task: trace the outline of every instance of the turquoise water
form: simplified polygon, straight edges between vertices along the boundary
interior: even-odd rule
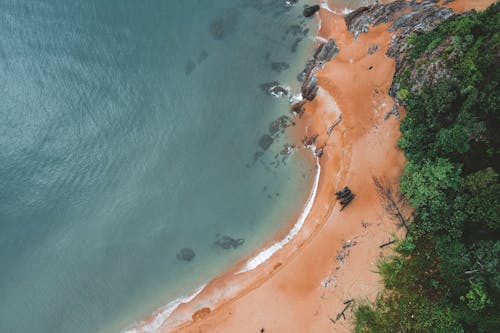
[[[293,218],[309,194],[315,167],[305,152],[294,153],[284,161],[279,153],[290,138],[281,133],[266,151],[258,145],[263,135],[269,132],[269,124],[279,116],[288,114],[289,101],[268,96],[259,86],[275,80],[296,87],[296,76],[311,51],[316,22],[300,18],[303,0],[287,9],[283,0],[202,0],[175,1],[89,0],[5,0],[0,2],[0,285],[0,332],[40,333],[75,332],[117,332],[171,300],[188,293],[260,246]],[[237,247],[225,249],[215,243],[225,236],[240,240]],[[191,249],[196,256],[189,261],[176,258],[183,247]]]

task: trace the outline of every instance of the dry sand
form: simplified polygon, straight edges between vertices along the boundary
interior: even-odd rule
[[[388,92],[394,71],[394,60],[385,55],[391,36],[385,24],[373,27],[355,41],[346,28],[343,17],[323,9],[319,13],[321,21],[320,37],[334,39],[341,51],[318,74],[320,90],[314,101],[309,103],[296,131],[299,136],[319,134],[316,146],[325,146],[325,154],[320,158],[321,172],[315,201],[300,233],[281,250],[263,264],[248,273],[236,274],[246,265],[243,261],[207,285],[192,301],[179,305],[158,332],[221,332],[256,333],[263,329],[267,332],[350,332],[352,328],[352,306],[346,312],[346,319],[335,319],[345,306],[343,302],[350,299],[373,301],[381,287],[380,276],[376,273],[378,260],[390,251],[390,246],[380,250],[379,245],[403,231],[397,227],[397,222],[388,217],[373,185],[372,176],[385,177],[396,185],[405,163],[404,155],[397,147],[400,120],[392,116],[384,121],[384,117],[392,108],[394,103]],[[357,194],[351,205],[341,211],[333,193],[347,185]],[[484,8],[493,1],[463,1],[453,1],[450,5],[456,11]],[[329,136],[328,129],[341,114],[342,120]],[[283,230],[268,246],[282,239],[289,230]],[[367,54],[370,45],[378,45],[379,49],[372,55]]]

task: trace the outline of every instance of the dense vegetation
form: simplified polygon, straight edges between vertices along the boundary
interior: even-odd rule
[[[401,125],[402,133],[399,145],[405,152],[408,162],[400,179],[400,189],[415,210],[413,222],[406,238],[398,242],[393,256],[378,265],[386,287],[374,305],[360,305],[355,315],[355,332],[498,332],[500,325],[500,206],[499,202],[500,188],[499,176],[500,104],[500,4],[496,3],[482,13],[472,13],[444,22],[432,32],[409,37],[408,63],[403,74],[395,79],[401,85],[397,95],[409,112]]]

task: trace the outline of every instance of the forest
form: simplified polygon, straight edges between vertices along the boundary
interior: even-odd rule
[[[393,79],[398,83],[397,99],[408,111],[401,125],[402,135],[397,145],[405,152],[407,163],[398,183],[401,193],[414,210],[407,227],[406,237],[397,241],[392,255],[382,260],[378,267],[384,287],[374,304],[360,301],[355,314],[355,332],[497,332],[500,327],[500,203],[499,163],[500,133],[500,4],[496,3],[483,12],[471,12],[445,21],[432,31],[413,35],[408,40],[407,60],[403,71]]]

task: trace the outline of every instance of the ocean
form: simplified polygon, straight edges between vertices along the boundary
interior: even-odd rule
[[[301,17],[304,0],[290,6],[286,0],[195,0],[177,1],[87,0],[5,0],[0,3],[0,295],[0,332],[27,333],[63,333],[119,332],[175,298],[187,295],[257,249],[292,222],[309,196],[316,168],[309,152],[300,149],[289,155],[282,153],[285,145],[293,140],[281,125],[290,123],[289,96],[275,97],[267,90],[278,82],[289,87],[292,95],[298,92],[297,76],[312,51],[318,22]]]

